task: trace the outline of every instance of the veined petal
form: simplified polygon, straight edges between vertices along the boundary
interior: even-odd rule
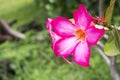
[[[72,54],[73,51],[76,45],[79,41],[79,39],[78,41],[76,37],[70,37],[68,38],[64,38],[56,42],[55,46],[54,47],[54,51],[56,54],[56,56],[61,56],[66,58],[67,57],[71,54]]]
[[[81,8],[75,11],[73,16],[75,20],[75,24],[80,28],[84,30],[86,30],[89,26],[92,20],[92,19],[91,15],[87,12],[87,10],[85,6],[81,4],[80,7]]]
[[[76,29],[74,25],[71,23],[73,22],[71,22],[67,19],[62,17],[58,17],[54,19],[53,19],[52,23],[53,29],[55,33],[62,37],[69,37],[73,35],[74,35],[75,29]]]
[[[104,29],[98,29],[93,26],[89,27],[86,31],[86,36],[87,40],[90,45],[96,45],[98,40],[102,37],[104,33]]]
[[[74,53],[74,57],[73,58],[75,62],[81,66],[85,66],[88,67],[89,66],[90,52],[90,48],[86,41],[83,42],[83,41],[79,43],[76,47]]]
[[[57,34],[52,31],[52,24],[51,26],[52,19],[48,18],[46,22],[48,32],[49,32],[52,38],[52,48],[54,48],[54,45],[61,37],[57,35]]]

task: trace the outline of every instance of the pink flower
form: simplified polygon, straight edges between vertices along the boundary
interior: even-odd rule
[[[87,66],[85,67],[89,66],[90,52],[90,46],[92,45],[96,45],[97,42],[104,33],[104,29],[98,29],[94,27],[96,26],[92,25],[91,26],[92,21],[92,17],[91,16],[87,11],[85,6],[81,4],[78,10],[75,11],[73,16],[75,23],[73,24],[72,22],[65,18],[61,17],[57,17],[53,19],[47,19],[47,24],[46,22],[48,31],[49,32],[52,38],[52,48],[54,51],[56,55],[56,56],[60,56],[64,58],[68,63],[72,63],[70,62],[66,59],[66,58],[71,55],[73,55],[73,58],[74,62],[82,66]]]

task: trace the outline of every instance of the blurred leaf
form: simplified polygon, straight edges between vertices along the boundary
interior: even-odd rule
[[[112,15],[114,7],[115,1],[117,0],[110,0],[110,4],[106,11],[105,18],[107,22],[108,26],[112,25],[111,24]]]
[[[118,34],[115,33],[115,30],[114,30],[112,31],[111,31],[107,42],[106,43],[104,49],[106,55],[109,56],[115,56],[119,54],[120,54],[119,45],[118,40],[118,36],[117,38]]]
[[[120,38],[118,30],[114,27],[113,29],[113,33],[115,41],[115,44],[116,46],[119,50],[120,52]]]

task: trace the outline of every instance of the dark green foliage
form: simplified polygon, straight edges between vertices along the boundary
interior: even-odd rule
[[[47,31],[36,32],[34,31],[30,31],[26,33],[27,37],[25,40],[10,42],[6,42],[0,46],[0,60],[7,60],[10,66],[8,67],[15,72],[14,73],[9,73],[6,69],[6,73],[1,73],[1,77],[7,80],[7,79],[11,77],[12,78],[15,80],[53,80],[64,80],[68,79],[73,80],[80,80],[78,79],[85,80],[87,79],[92,80],[102,80],[100,79],[110,80],[110,75],[106,64],[93,48],[90,50],[92,50],[91,67],[87,68],[83,68],[75,64],[69,65],[71,64],[66,63],[63,59],[59,57],[55,57],[50,47],[51,45],[50,38],[47,32]],[[3,64],[0,65],[2,65],[1,68],[3,68]],[[106,76],[104,75],[107,74]],[[103,70],[104,68],[104,72]]]

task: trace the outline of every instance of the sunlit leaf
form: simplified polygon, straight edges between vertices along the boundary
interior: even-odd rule
[[[105,16],[105,18],[109,27],[111,25],[111,21],[113,12],[114,6],[116,0],[110,0],[110,4],[106,11]]]
[[[115,30],[111,31],[107,42],[106,43],[104,49],[105,54],[108,56],[115,56],[119,54],[120,54],[119,45],[116,40],[117,40],[115,35],[114,31]]]

